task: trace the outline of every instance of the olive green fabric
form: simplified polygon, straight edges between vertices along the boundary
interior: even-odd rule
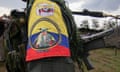
[[[69,58],[61,58],[57,57],[59,58],[50,58],[39,60],[34,61],[30,62],[27,64],[28,68],[28,72],[75,72],[74,68],[75,70],[74,65],[71,59]]]

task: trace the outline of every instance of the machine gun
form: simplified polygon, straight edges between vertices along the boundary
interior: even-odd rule
[[[114,47],[115,49],[115,55],[117,55],[117,48],[120,48],[119,42],[120,42],[119,34],[120,36],[119,31],[120,27],[117,23],[118,23],[117,20],[119,19],[119,15],[117,16],[110,15],[104,14],[101,12],[92,12],[85,9],[84,12],[72,12],[73,14],[82,15],[88,16],[99,17],[111,17],[115,19],[116,19],[116,25],[116,26],[107,30],[93,34],[89,35],[82,35],[80,36],[82,41],[83,47],[83,52],[82,56],[83,55],[81,59],[82,59],[88,70],[94,69],[93,65],[91,63],[88,58],[89,54],[89,51],[98,49],[105,48]],[[87,30],[88,32],[86,33],[89,33],[89,31]],[[80,56],[80,55],[81,54],[77,55]],[[114,44],[113,42],[114,40]]]

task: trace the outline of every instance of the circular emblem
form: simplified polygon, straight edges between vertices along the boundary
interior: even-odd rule
[[[30,46],[34,49],[37,49],[42,50],[51,48],[60,43],[61,39],[61,32],[59,27],[57,23],[56,24],[53,20],[46,18],[41,18],[39,19],[35,22],[30,30],[30,34],[31,38],[30,36],[29,41]],[[56,33],[52,32],[51,33],[51,29],[49,26],[48,28],[46,24],[44,24],[44,27],[42,27],[39,25],[41,27],[39,27],[36,29],[40,31],[36,33],[38,34],[33,35],[35,34],[32,35],[33,31],[37,28],[35,28],[38,24],[42,24],[39,22],[43,22],[44,21],[50,22],[48,23],[50,24],[54,27],[57,32],[58,33],[54,32]]]

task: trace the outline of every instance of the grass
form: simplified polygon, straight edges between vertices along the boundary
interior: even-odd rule
[[[117,56],[115,56],[115,52],[114,49],[106,48],[105,49],[101,49],[92,51],[91,50],[90,55],[91,53],[90,58],[95,68],[94,70],[88,71],[91,72],[120,72],[120,50],[117,50]]]

